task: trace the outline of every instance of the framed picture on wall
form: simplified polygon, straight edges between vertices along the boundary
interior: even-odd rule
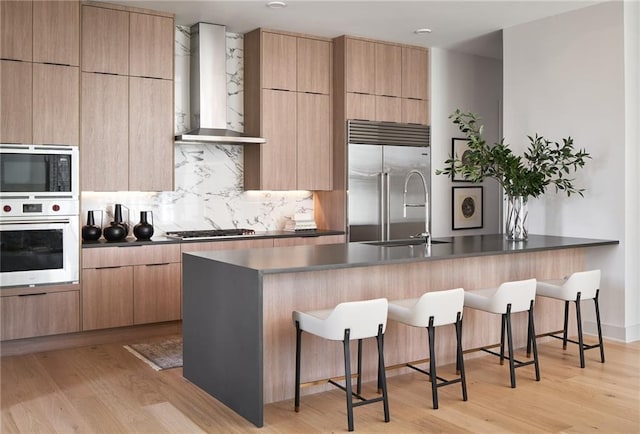
[[[469,229],[483,228],[483,186],[466,186],[464,187],[452,187],[452,230]]]
[[[469,151],[468,139],[464,138],[452,138],[452,151],[451,156],[456,157],[462,161],[465,161],[466,156]],[[462,175],[461,174],[453,173],[452,177],[452,181],[457,182],[472,182]]]

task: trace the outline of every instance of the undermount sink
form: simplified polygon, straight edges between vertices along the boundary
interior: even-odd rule
[[[387,241],[379,241],[365,242],[364,244],[372,245],[377,246],[388,247],[411,246],[422,245],[426,244],[425,238],[414,238],[412,239],[391,240]],[[435,240],[431,239],[431,244],[437,244],[450,243],[447,241]]]

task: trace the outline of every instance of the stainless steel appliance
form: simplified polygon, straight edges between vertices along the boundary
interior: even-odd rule
[[[430,179],[430,131],[428,126],[349,120],[347,124],[348,135],[348,228],[350,241],[365,241],[403,239],[428,232],[429,198],[429,187],[426,181]],[[421,175],[413,178],[425,179],[424,183],[411,178],[417,174]]]
[[[0,198],[5,199],[44,199],[49,198],[78,200],[79,196],[79,160],[77,147],[71,146],[0,144]]]
[[[170,238],[174,238],[184,240],[204,240],[218,238],[228,238],[246,235],[253,235],[255,232],[251,229],[213,229],[209,230],[201,230],[179,231],[174,231],[166,232],[165,235]]]

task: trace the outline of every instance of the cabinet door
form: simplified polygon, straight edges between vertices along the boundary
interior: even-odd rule
[[[125,75],[129,74],[129,12],[84,5],[82,9],[82,71],[99,72]]]
[[[134,324],[141,324],[177,320],[181,319],[181,265],[177,263],[164,264],[142,265],[134,267]]]
[[[375,46],[375,94],[377,95],[401,97],[402,87],[401,81],[402,73],[402,51],[401,47],[392,45],[377,43]]]
[[[83,330],[88,330],[133,325],[133,266],[98,269],[84,269],[82,273],[82,306]]]
[[[332,140],[330,100],[329,95],[297,93],[297,190],[332,190]]]
[[[318,236],[296,237],[278,238],[274,239],[274,247],[296,246],[301,245],[317,245],[330,244],[345,243],[345,235],[332,235],[330,236]]]
[[[360,93],[375,94],[376,85],[375,82],[375,63],[376,43],[352,39],[346,38],[346,91]]]
[[[73,291],[42,293],[35,291],[34,294],[0,297],[1,340],[6,340],[75,332],[79,331],[79,291]]]
[[[375,102],[376,100],[375,109],[376,115],[375,120],[381,122],[402,122],[402,99],[397,97],[375,96]]]
[[[78,145],[79,115],[79,68],[66,66],[33,63],[33,143],[38,144],[49,144]]]
[[[368,120],[372,121],[376,119],[375,102],[377,98],[373,95],[354,93],[346,93],[346,119]]]
[[[0,58],[27,61],[32,61],[32,57],[33,38],[32,34],[33,24],[33,14],[32,16],[33,5],[31,1],[0,1]]]
[[[129,54],[130,76],[162,78],[169,80],[173,79],[174,45],[174,20],[170,18],[137,13],[130,13],[130,45]]]
[[[261,148],[261,190],[296,190],[297,149],[296,142],[296,125],[297,121],[296,104],[296,92],[269,90],[263,90],[262,115],[262,132],[267,141]]]
[[[402,122],[407,123],[419,124],[426,125],[430,125],[430,120],[427,100],[410,99],[402,98]]]
[[[266,32],[262,33],[262,88],[269,89],[290,90],[295,91],[297,85],[296,81],[297,73],[296,69],[297,61],[296,59],[297,47],[296,37]]]
[[[33,139],[32,132],[32,63],[1,60],[0,65],[0,111],[1,115],[0,124],[0,143],[32,143]]]
[[[402,50],[402,97],[407,98],[412,98],[425,100],[429,99],[429,76],[428,51],[419,48],[403,47]]]
[[[130,103],[129,110],[129,190],[136,191],[173,191],[174,154],[173,149],[173,82],[168,80],[153,79],[130,77],[129,99]]]
[[[81,176],[81,191],[127,191],[129,186],[128,171],[129,166],[128,101],[128,95],[129,77],[123,76],[88,73],[82,73],[82,97],[81,112],[82,120],[80,154]]]
[[[50,63],[79,66],[79,40],[80,18],[80,5],[78,0],[60,1],[33,1],[33,62]]]
[[[331,60],[331,46],[330,42],[304,38],[297,38],[297,91],[325,94],[330,94]]]

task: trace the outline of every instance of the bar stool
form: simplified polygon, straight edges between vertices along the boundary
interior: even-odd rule
[[[504,363],[505,357],[509,360],[511,387],[516,388],[515,369],[521,367],[534,364],[536,381],[540,381],[538,355],[535,337],[534,316],[534,307],[536,292],[536,279],[530,279],[519,281],[507,282],[503,283],[497,288],[468,291],[464,292],[464,306],[491,313],[502,315],[500,352],[496,353],[486,348],[481,349],[486,352],[500,357],[500,364]],[[514,356],[511,320],[511,314],[528,310],[528,324],[527,347],[532,344],[534,360],[525,362],[516,360]],[[509,357],[504,356],[505,327],[509,353]]]
[[[604,350],[598,301],[601,271],[597,269],[588,271],[576,272],[567,278],[560,280],[553,280],[539,281],[537,284],[537,295],[565,301],[563,336],[549,335],[552,337],[563,340],[563,349],[566,350],[567,346],[567,341],[578,345],[580,357],[580,367],[584,369],[585,365],[584,351],[589,349],[600,348],[600,353],[601,363],[605,362]],[[595,307],[599,343],[592,345],[584,345],[580,301],[593,299]],[[578,342],[567,338],[568,326],[569,306],[571,301],[575,302],[578,333]]]
[[[441,291],[427,292],[418,298],[389,301],[389,319],[414,327],[426,328],[428,336],[429,358],[429,371],[423,370],[409,363],[406,366],[429,376],[431,380],[433,408],[438,410],[438,396],[437,391],[438,387],[459,383],[462,385],[463,400],[467,402],[467,393],[461,341],[464,292],[462,288]],[[459,378],[448,380],[437,376],[436,369],[435,340],[435,327],[441,326],[455,323],[457,343],[456,367],[460,374]]]
[[[345,387],[329,379],[330,383],[346,392],[348,431],[354,431],[353,408],[359,406],[382,401],[383,405],[385,422],[390,422],[383,354],[383,338],[386,327],[388,308],[388,302],[386,298],[379,299],[340,303],[334,309],[303,312],[293,311],[293,320],[296,327],[296,338],[295,411],[299,413],[300,405],[300,380],[301,340],[302,332],[305,331],[325,339],[344,342]],[[362,339],[376,337],[378,352],[378,390],[382,390],[382,397],[367,399],[361,396],[361,361]],[[355,394],[352,389],[351,379],[350,344],[351,339],[358,339],[357,372],[357,388]],[[354,396],[361,401],[353,403]]]

